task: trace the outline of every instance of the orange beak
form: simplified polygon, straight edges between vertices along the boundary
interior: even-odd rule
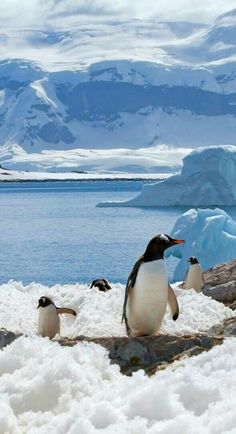
[[[172,243],[173,241],[173,244],[180,244],[185,243],[185,240],[177,239],[173,239]]]

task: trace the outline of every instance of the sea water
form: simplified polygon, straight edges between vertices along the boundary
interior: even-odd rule
[[[89,283],[95,278],[104,277],[113,282],[125,283],[134,263],[144,251],[150,238],[159,233],[170,233],[176,219],[187,208],[97,208],[96,203],[107,200],[126,200],[135,196],[141,189],[144,181],[98,181],[70,182],[42,182],[0,183],[0,219],[1,225],[0,248],[0,283],[4,283],[12,279],[21,281],[25,284],[33,281],[48,285],[82,282]],[[171,278],[176,263],[176,259],[170,258],[167,263]]]

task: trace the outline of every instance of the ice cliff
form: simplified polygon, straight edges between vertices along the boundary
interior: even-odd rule
[[[226,212],[217,208],[215,209],[190,209],[178,218],[171,233],[174,238],[180,238],[185,240],[185,244],[176,246],[167,250],[166,256],[172,255],[181,259],[180,260],[175,270],[173,280],[178,281],[183,280],[188,267],[187,259],[191,256],[197,257],[204,271],[217,264],[236,258],[236,224]]]
[[[236,205],[236,146],[230,145],[228,146],[223,146],[207,148],[200,148],[192,152],[183,159],[183,165],[181,173],[165,180],[154,184],[145,185],[142,191],[137,197],[125,202],[105,202],[98,205],[101,206],[111,206],[142,207],[173,206],[231,206]]]

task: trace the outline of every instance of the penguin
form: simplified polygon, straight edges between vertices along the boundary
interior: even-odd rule
[[[183,289],[189,289],[194,288],[197,292],[201,292],[203,289],[205,284],[203,275],[201,267],[197,258],[192,256],[187,260],[190,264],[189,268],[185,276],[182,286]]]
[[[138,260],[135,264],[128,278],[126,286],[122,318],[125,322],[127,334],[129,336],[143,336],[154,335],[158,333],[166,310],[167,304],[169,302],[172,312],[172,317],[175,321],[179,315],[178,303],[174,293],[168,282],[168,275],[164,260],[164,253],[166,249],[177,244],[184,243],[184,240],[174,239],[165,234],[159,234],[150,240],[143,255]]]
[[[111,289],[111,287],[107,280],[105,279],[95,279],[91,284],[90,288],[94,287],[94,286],[98,288],[101,291],[105,292]]]
[[[72,309],[68,308],[60,308],[56,306],[52,300],[49,297],[43,296],[39,299],[38,304],[39,313],[38,322],[38,332],[40,336],[45,337],[49,337],[49,339],[54,338],[56,334],[60,334],[60,319],[59,315],[64,313],[69,314],[76,316],[76,312]]]

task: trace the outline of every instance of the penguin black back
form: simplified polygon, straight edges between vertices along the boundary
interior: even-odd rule
[[[92,280],[94,281],[92,282],[90,288],[95,287],[97,287],[100,291],[105,292],[111,289],[111,287],[107,280],[103,278],[99,279]]]

